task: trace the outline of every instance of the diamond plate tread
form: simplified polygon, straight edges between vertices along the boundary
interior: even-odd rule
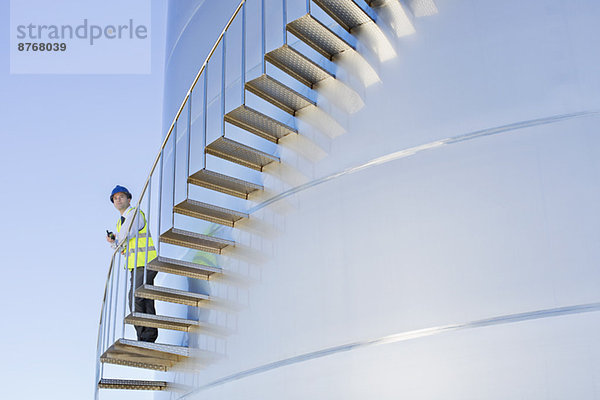
[[[248,199],[248,195],[258,190],[264,190],[263,186],[253,183],[245,181],[209,170],[203,169],[188,177],[188,183],[244,199]]]
[[[353,28],[366,23],[374,23],[374,21],[354,0],[314,0],[314,2],[342,27],[347,31],[351,32]]]
[[[125,355],[118,355],[119,358],[115,357],[112,354],[111,357],[101,357],[100,360],[103,363],[124,366],[147,369],[151,370],[162,371],[168,371],[176,362],[166,362],[162,360],[154,359],[147,357],[142,358],[145,361],[136,361],[141,358],[136,355],[131,356]]]
[[[198,321],[174,317],[134,312],[136,313],[130,314],[125,318],[125,323],[133,325],[151,327],[162,329],[168,329],[187,332],[198,331],[205,333],[224,336],[232,333],[227,329],[216,325]]]
[[[197,250],[211,252],[219,255],[224,247],[235,245],[235,242],[229,240],[197,233],[174,228],[172,228],[160,235],[160,241],[164,243],[191,248]]]
[[[333,60],[334,56],[340,53],[354,48],[310,14],[307,14],[287,24],[287,30],[307,44],[328,59]]]
[[[317,83],[325,79],[336,77],[299,52],[286,44],[270,52],[265,55],[265,60],[305,85],[311,88]]]
[[[113,345],[108,348],[100,358],[101,362],[105,363],[135,367],[156,370],[166,371],[175,364],[189,356],[189,349],[185,347],[171,345],[137,341],[126,339],[118,339]]]
[[[174,207],[174,212],[184,215],[228,226],[233,227],[236,221],[249,217],[248,214],[228,209],[197,201],[191,199],[187,199]]]
[[[174,303],[197,307],[201,305],[201,303],[210,301],[210,297],[206,295],[175,289],[145,284],[136,289],[135,296],[143,298]]]
[[[240,128],[248,131],[260,137],[278,144],[279,139],[292,133],[297,133],[297,130],[249,107],[245,105],[241,105],[224,116],[225,121]]]
[[[164,381],[131,380],[113,379],[104,379],[104,378],[99,381],[98,386],[99,389],[112,389],[135,390],[168,390],[169,384]]]
[[[241,165],[258,171],[262,171],[263,167],[273,162],[280,162],[279,158],[232,140],[221,136],[206,147],[206,153],[216,156]]]
[[[298,111],[308,106],[316,105],[316,103],[273,78],[265,74],[245,84],[245,89],[278,107],[289,114],[294,115]]]
[[[148,269],[154,271],[173,274],[198,279],[208,280],[211,275],[215,273],[223,273],[222,269],[217,267],[169,258],[159,256],[148,263]]]
[[[189,357],[190,352],[188,347],[167,344],[147,342],[121,338],[116,341],[114,345],[118,347],[127,348],[140,353],[140,354],[144,354],[148,351],[156,353],[161,353],[165,357],[170,357],[178,360],[182,357]]]
[[[199,322],[197,321],[179,318],[136,312],[128,315],[125,319],[125,323],[132,325],[149,327],[163,329],[167,329],[188,332],[195,327],[199,327]]]

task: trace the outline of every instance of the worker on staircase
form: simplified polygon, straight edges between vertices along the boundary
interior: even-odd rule
[[[122,254],[126,255],[127,267],[130,272],[130,289],[128,297],[130,310],[132,309],[132,290],[143,285],[144,265],[158,256],[149,232],[145,216],[141,209],[136,215],[135,208],[130,205],[132,195],[125,187],[117,185],[111,193],[110,199],[121,216],[117,223],[117,232],[116,236],[111,232],[107,232],[107,240],[113,248],[122,247]],[[148,342],[155,342],[158,335],[158,329],[149,327],[135,326],[138,340]],[[154,300],[135,297],[135,312],[155,315]],[[152,285],[157,272],[146,269],[146,283]],[[138,242],[136,246],[136,231]],[[136,261],[136,248],[137,250],[137,264]]]

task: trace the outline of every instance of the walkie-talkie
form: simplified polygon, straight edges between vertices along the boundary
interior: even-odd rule
[[[116,238],[115,234],[114,233],[107,230],[106,231],[107,235],[111,240],[115,240]]]

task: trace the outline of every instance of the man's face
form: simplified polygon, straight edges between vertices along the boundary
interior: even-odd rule
[[[126,210],[130,205],[130,200],[126,194],[121,192],[118,192],[120,193],[116,193],[113,197],[113,200],[115,208],[120,211]]]

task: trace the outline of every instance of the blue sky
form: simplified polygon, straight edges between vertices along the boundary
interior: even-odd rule
[[[3,317],[0,344],[3,361],[0,374],[9,385],[1,385],[0,398],[84,399],[92,397],[99,309],[111,251],[104,239],[105,230],[114,226],[118,214],[107,198],[115,184],[126,185],[135,194],[140,190],[161,140],[166,5],[164,1],[152,0],[151,43],[151,73],[143,75],[10,74],[9,45],[10,0],[1,0],[0,10],[5,32],[0,37],[2,47],[0,106],[2,120],[0,169],[2,228],[1,233],[3,289],[0,293]]]

